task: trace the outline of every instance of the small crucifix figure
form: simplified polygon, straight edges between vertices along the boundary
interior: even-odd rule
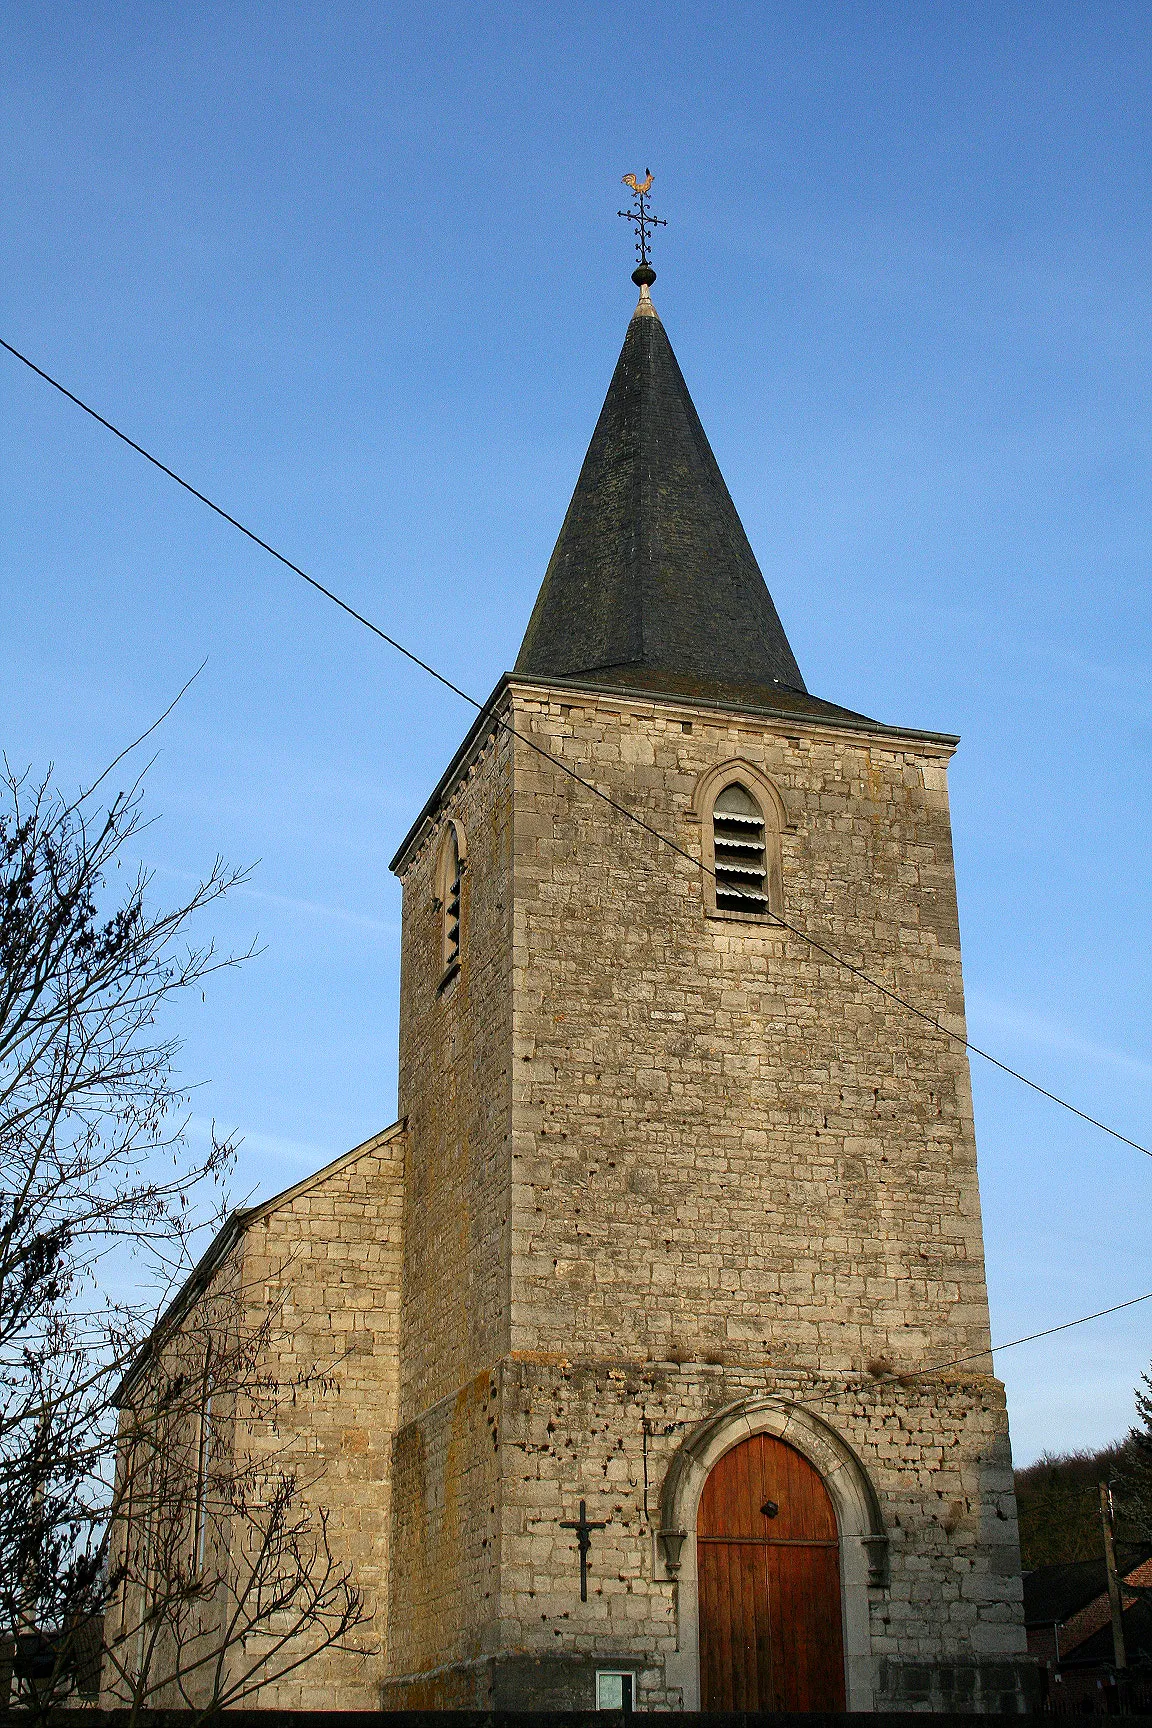
[[[605,1529],[606,1522],[591,1522],[586,1517],[586,1501],[581,1499],[579,1503],[579,1517],[577,1521],[561,1521],[560,1528],[569,1528],[576,1531],[580,1557],[580,1597],[582,1602],[587,1602],[587,1564],[591,1543],[591,1531]]]
[[[632,189],[635,209],[617,212],[619,216],[633,223],[636,230],[636,248],[638,264],[632,278],[639,286],[650,286],[655,280],[655,273],[651,266],[649,251],[650,242],[649,230],[657,226],[667,226],[666,220],[655,217],[649,210],[647,200],[653,180],[651,170],[646,170],[646,178],[641,183],[633,173],[623,176],[623,183]]]

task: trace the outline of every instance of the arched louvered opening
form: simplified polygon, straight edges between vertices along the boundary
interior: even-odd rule
[[[768,913],[766,841],[764,816],[759,804],[743,784],[734,782],[723,789],[714,802],[712,813],[717,909],[755,915]]]
[[[445,973],[459,963],[461,947],[461,889],[463,866],[459,836],[454,822],[449,822],[442,847],[439,874],[439,893],[442,934],[442,965]]]

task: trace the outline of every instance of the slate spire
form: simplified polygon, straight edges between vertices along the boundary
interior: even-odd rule
[[[523,675],[755,701],[807,688],[648,291],[655,272],[637,269],[640,297],[514,668]]]

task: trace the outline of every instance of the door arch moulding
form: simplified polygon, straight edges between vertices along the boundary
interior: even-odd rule
[[[699,1608],[696,1544],[697,1513],[704,1485],[713,1466],[732,1448],[753,1435],[768,1434],[793,1447],[818,1470],[835,1508],[839,1534],[847,1699],[848,1711],[872,1709],[874,1690],[868,1590],[888,1585],[888,1544],[879,1497],[863,1463],[848,1442],[827,1421],[802,1405],[774,1397],[751,1397],[730,1404],[696,1426],[683,1440],[670,1464],[661,1489],[657,1541],[668,1577],[676,1580],[678,1651],[669,1661],[668,1682],[681,1687],[684,1710],[700,1709]]]

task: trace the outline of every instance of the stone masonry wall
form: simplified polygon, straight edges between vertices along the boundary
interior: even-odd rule
[[[858,1371],[880,1356],[909,1367],[986,1347],[989,1337],[970,1087],[965,1049],[785,931],[759,922],[703,915],[701,871],[522,745],[516,771],[513,1349],[667,1359],[681,1349],[735,1363]],[[818,726],[520,689],[516,725],[696,857],[701,833],[690,806],[698,776],[726,760],[744,758],[775,782],[789,814],[783,838],[784,917],[954,1029],[963,1030],[963,998],[945,773],[948,748],[833,732]]]
[[[270,1308],[278,1317],[267,1366],[283,1386],[304,1370],[323,1380],[238,1437],[238,1444],[298,1469],[301,1494],[314,1508],[327,1508],[329,1541],[336,1565],[350,1568],[370,1618],[350,1637],[351,1650],[324,1650],[284,1678],[262,1688],[255,1702],[266,1708],[311,1709],[328,1708],[336,1695],[345,1709],[375,1708],[385,1664],[392,1445],[398,1419],[400,1287],[403,1172],[408,1136],[393,1129],[253,1223],[243,1239],[243,1283],[254,1321]]]
[[[189,1701],[203,1708],[209,1702],[210,1674],[190,1650],[190,1616],[183,1612],[191,1554],[200,1547],[196,1518],[198,1491],[210,1497],[212,1484],[231,1474],[236,1448],[235,1414],[239,1389],[253,1378],[253,1350],[244,1346],[242,1252],[235,1242],[197,1289],[196,1296],[163,1330],[135,1363],[121,1394],[115,1498],[110,1534],[110,1574],[118,1583],[103,1619],[101,1694],[105,1707],[131,1704],[137,1696],[150,1708],[176,1708]],[[219,1585],[230,1573],[229,1527],[209,1518],[197,1557],[200,1598],[196,1616],[214,1652],[223,1652],[225,1673],[231,1669],[231,1653],[221,1632],[227,1612]],[[203,1458],[205,1368],[210,1358],[217,1366],[210,1436]]]
[[[494,1617],[498,1555],[495,1539],[496,1463],[494,1422],[490,1422],[489,1371],[508,1346],[511,1004],[512,758],[506,733],[491,733],[451,792],[435,826],[404,871],[399,1108],[409,1124],[412,1150],[406,1181],[401,1427],[397,1437],[390,1673],[400,1676],[477,1655]],[[465,843],[459,971],[444,979],[435,879],[440,845],[446,820],[459,822]]]
[[[525,745],[491,733],[457,779],[405,869],[400,1102],[412,1138],[406,1190],[400,1433],[396,1436],[388,1700],[391,1705],[590,1705],[597,1662],[630,1665],[645,1705],[682,1705],[693,1631],[655,1539],[661,1483],[677,1447],[699,1422],[744,1396],[795,1400],[816,1412],[855,1448],[879,1494],[891,1547],[891,1584],[867,1591],[874,1696],[921,1706],[950,1698],[1008,1704],[1024,1646],[1014,1503],[1002,1388],[967,1365],[911,1381],[908,1375],[986,1349],[989,1338],[970,1088],[964,1048],[784,929],[706,912],[694,791],[702,773],[742,760],[776,785],[787,813],[782,862],[784,917],[957,1031],[965,1025],[943,742],[512,682],[513,723],[689,854],[681,858]],[[442,981],[435,866],[446,819],[460,821],[467,839],[461,970]],[[582,1605],[571,1520],[581,1497],[608,1527],[593,1540],[593,1587]]]
[[[524,1437],[504,1465],[502,1646],[576,1652],[600,1635],[654,1657],[641,1689],[671,1703],[654,1658],[675,1648],[674,1586],[660,1575],[637,1525],[637,1475],[646,1420],[650,1509],[675,1435],[744,1388],[802,1397],[852,1441],[879,1488],[893,1542],[892,1590],[871,1608],[876,1658],[969,1661],[1024,1651],[1007,1426],[999,1384],[979,1376],[900,1385],[883,1373],[916,1371],[985,1349],[989,1336],[971,1099],[965,1049],[778,926],[705,914],[701,872],[523,745],[516,758],[511,1339]],[[963,1030],[963,996],[946,784],[947,744],[658,702],[514,685],[516,726],[696,858],[702,843],[691,800],[699,777],[723,762],[743,759],[776,784],[789,816],[783,837],[784,918],[958,1032]],[[573,1552],[557,1525],[584,1492],[591,1517],[610,1515],[597,1607],[572,1608]]]
[[[182,1686],[172,1685],[172,1638],[160,1638],[151,1678],[170,1682],[144,1702],[163,1707],[208,1703],[213,1666],[199,1659],[223,1649],[224,1696],[244,1677],[245,1703],[262,1708],[319,1709],[338,1695],[345,1709],[376,1707],[384,1664],[392,1444],[398,1416],[402,1188],[406,1135],[394,1127],[255,1212],[187,1300],[131,1396],[164,1464],[176,1448],[164,1507],[154,1505],[145,1444],[137,1446],[145,1479],[124,1498],[133,1526],[134,1577],[147,1567],[150,1600],[180,1601],[193,1548],[205,1362],[213,1364],[205,1558],[200,1584],[216,1582],[215,1594],[196,1611],[208,1634],[205,1647],[187,1646],[180,1661],[187,1674]],[[265,1468],[273,1479],[292,1472],[297,1480],[290,1520],[308,1516],[315,1536],[324,1510],[333,1567],[350,1572],[368,1615],[349,1640],[353,1648],[320,1650],[317,1627],[305,1625],[288,1649],[272,1654],[263,1686],[258,1664],[271,1639],[293,1627],[292,1611],[246,1637],[223,1640],[221,1629],[236,1607],[223,1581],[245,1575],[244,1527],[212,1516],[219,1501],[210,1484],[232,1468],[258,1493]],[[105,1632],[116,1653],[105,1657],[103,1683],[106,1702],[128,1699],[124,1676],[136,1674],[141,1590],[137,1585],[128,1604],[115,1603]],[[164,1407],[177,1411],[179,1434],[157,1425]],[[279,1679],[275,1675],[311,1648],[316,1654]],[[166,1518],[172,1522],[172,1539],[157,1545]],[[126,1410],[121,1432],[131,1431],[132,1415]]]
[[[869,1591],[873,1659],[893,1669],[928,1662],[994,1662],[1022,1651],[1018,1539],[1002,1388],[993,1378],[963,1373],[904,1388],[885,1382],[686,1363],[573,1360],[551,1364],[508,1360],[502,1382],[504,1490],[501,1648],[557,1657],[592,1656],[601,1664],[638,1659],[640,1699],[649,1708],[682,1708],[685,1676],[676,1659],[691,1642],[692,1629],[680,1621],[677,1583],[669,1574],[655,1539],[661,1484],[678,1446],[699,1421],[744,1397],[766,1394],[811,1405],[856,1449],[880,1494],[890,1539],[890,1586]],[[584,1497],[591,1520],[608,1523],[593,1539],[588,1603],[579,1600],[578,1557],[572,1533],[559,1527]],[[590,1707],[592,1699],[575,1691],[571,1707]]]

